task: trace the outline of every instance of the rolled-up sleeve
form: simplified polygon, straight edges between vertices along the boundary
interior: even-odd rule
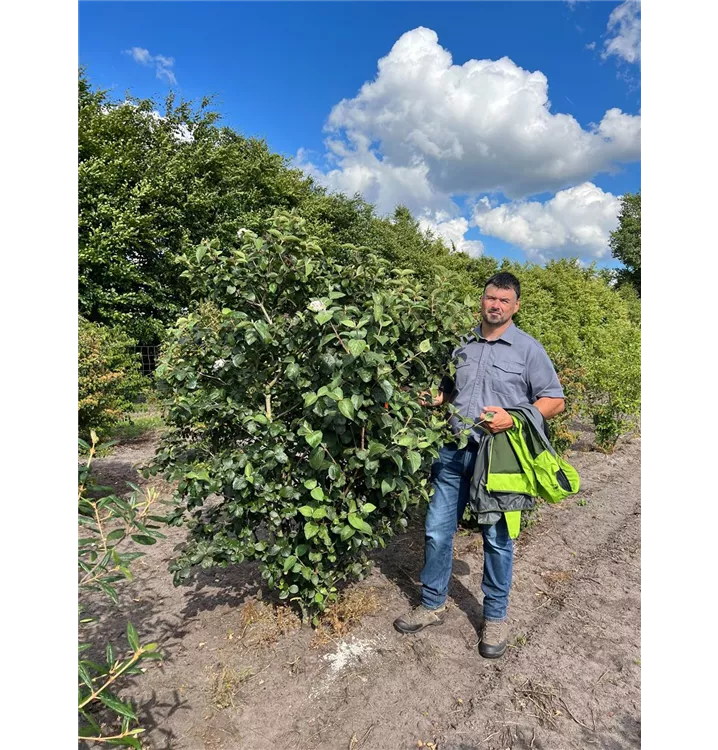
[[[527,371],[532,403],[541,398],[564,398],[564,392],[552,362],[543,347],[536,345],[530,355],[527,364]]]

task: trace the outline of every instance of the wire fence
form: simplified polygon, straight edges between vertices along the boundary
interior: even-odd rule
[[[160,355],[160,345],[138,345],[130,348],[130,352],[141,355],[141,373],[146,376],[151,376],[154,372],[157,365],[157,361]]]

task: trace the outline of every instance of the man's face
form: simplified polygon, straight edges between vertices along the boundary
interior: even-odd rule
[[[520,304],[513,289],[501,289],[489,284],[481,298],[481,312],[483,320],[493,326],[499,326],[509,321],[519,308]]]

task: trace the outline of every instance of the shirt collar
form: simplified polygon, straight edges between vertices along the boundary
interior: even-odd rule
[[[497,340],[502,340],[510,345],[512,345],[514,341],[516,333],[516,327],[512,320],[509,326]],[[479,339],[487,340],[481,334],[481,323],[474,330],[478,340]]]

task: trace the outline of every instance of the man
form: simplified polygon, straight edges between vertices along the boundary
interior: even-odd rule
[[[462,427],[471,427],[471,438],[466,448],[459,450],[457,444],[444,445],[432,469],[433,496],[428,507],[425,526],[425,565],[421,573],[422,604],[395,621],[394,626],[402,633],[415,633],[430,625],[442,625],[452,566],[454,535],[469,498],[471,481],[480,441],[492,439],[475,423],[479,422],[493,434],[511,429],[514,421],[505,409],[532,403],[547,420],[564,410],[564,394],[551,361],[539,342],[515,326],[512,320],[520,305],[520,282],[512,273],[501,272],[491,277],[486,283],[481,300],[481,323],[453,354],[456,367],[455,382],[445,376],[433,406],[452,402],[465,422],[453,416],[450,422],[453,431],[458,434]],[[505,518],[502,513],[499,520],[491,525],[482,525],[484,564],[482,584],[484,618],[479,646],[480,655],[487,658],[500,658],[506,650],[508,637],[507,610],[512,577],[513,541],[509,535]],[[487,412],[495,415],[487,422]]]

